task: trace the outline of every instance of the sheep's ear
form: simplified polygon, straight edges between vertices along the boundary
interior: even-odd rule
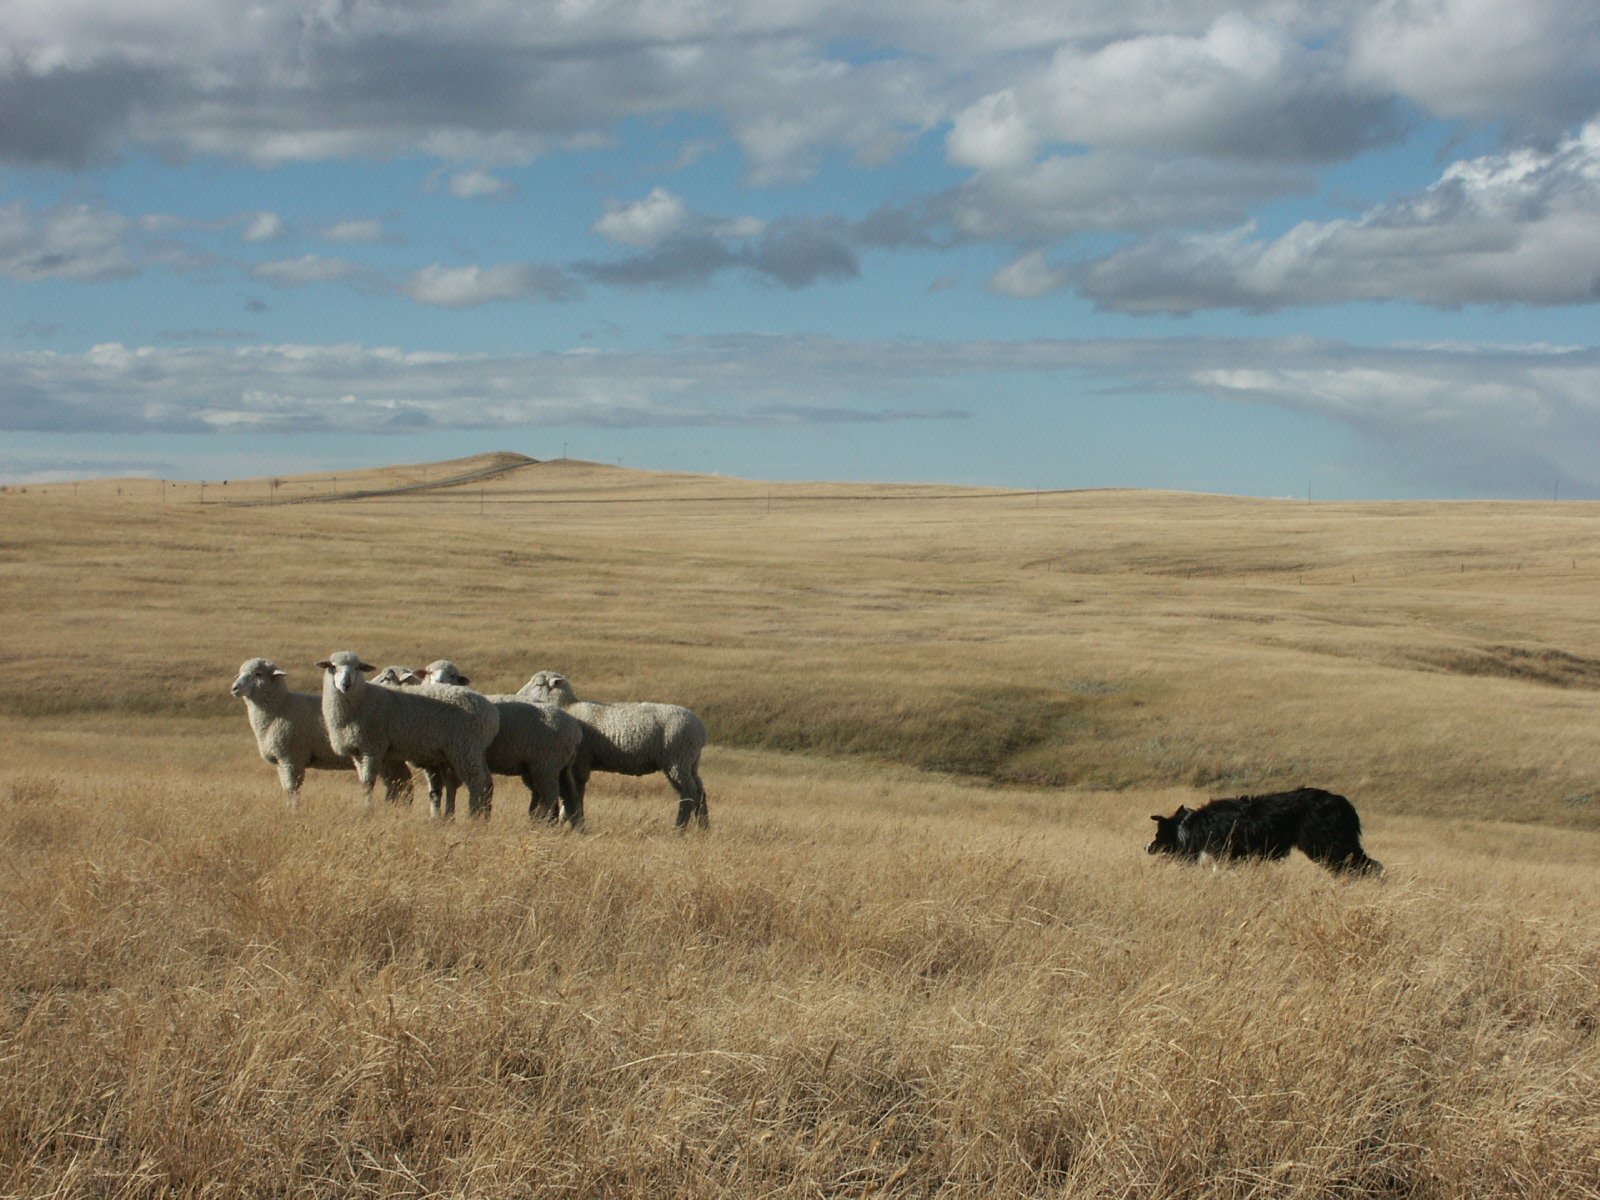
[[[321,660],[316,663],[317,668],[324,670],[332,670],[333,665],[330,660]]]
[[[371,673],[377,669],[361,660],[357,665],[357,668],[363,672]]]
[[[286,677],[286,672],[280,668],[274,667],[271,673],[272,677]]]
[[[459,686],[468,686],[471,682],[470,678],[463,676],[459,676],[458,682]]]

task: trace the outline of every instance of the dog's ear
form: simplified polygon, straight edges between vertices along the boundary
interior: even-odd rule
[[[1179,820],[1191,814],[1193,810],[1190,809],[1186,806],[1181,805],[1172,819]]]
[[[1166,819],[1158,814],[1152,814],[1150,819],[1155,822],[1160,823]]]

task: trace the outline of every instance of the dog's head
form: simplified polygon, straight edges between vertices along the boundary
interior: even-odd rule
[[[1155,836],[1147,846],[1147,853],[1152,854],[1162,853],[1183,855],[1188,853],[1183,827],[1188,817],[1192,815],[1192,810],[1185,806],[1181,806],[1172,816],[1151,815],[1151,819],[1155,822],[1157,827]]]

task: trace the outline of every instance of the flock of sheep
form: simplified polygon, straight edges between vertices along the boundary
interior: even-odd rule
[[[290,691],[285,672],[268,658],[253,658],[243,663],[230,691],[244,701],[262,759],[276,767],[288,802],[294,807],[307,769],[356,769],[370,804],[379,778],[390,801],[411,799],[413,767],[424,772],[433,816],[453,816],[457,789],[467,788],[469,815],[489,816],[495,775],[520,777],[530,791],[530,815],[581,827],[587,781],[594,770],[637,776],[663,772],[680,797],[677,826],[708,826],[707,797],[697,769],[707,738],[704,722],[688,708],[652,703],[608,704],[578,700],[568,680],[557,672],[539,671],[515,694],[481,695],[450,660],[437,660],[421,672],[394,665],[378,674],[353,651],[338,651],[316,665],[324,672],[321,694]]]

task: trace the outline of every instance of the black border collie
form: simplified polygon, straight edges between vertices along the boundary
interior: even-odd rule
[[[1146,846],[1149,854],[1165,853],[1189,860],[1255,858],[1277,860],[1286,857],[1294,847],[1335,873],[1382,874],[1382,864],[1367,856],[1360,843],[1360,817],[1347,798],[1321,789],[1304,787],[1288,792],[1214,800],[1197,810],[1182,806],[1170,817],[1151,815],[1157,826],[1156,837]]]

